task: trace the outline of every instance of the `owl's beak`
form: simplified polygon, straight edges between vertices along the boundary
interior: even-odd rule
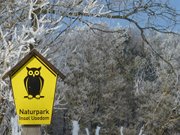
[[[35,77],[35,74],[33,74],[33,77]]]

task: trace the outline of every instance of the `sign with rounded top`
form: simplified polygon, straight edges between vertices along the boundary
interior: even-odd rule
[[[13,92],[14,99],[16,108],[16,112],[19,117],[19,124],[24,125],[31,125],[46,124],[50,124],[51,122],[52,113],[56,83],[58,75],[63,79],[66,77],[59,71],[40,54],[34,49],[32,51],[4,76],[10,76]]]

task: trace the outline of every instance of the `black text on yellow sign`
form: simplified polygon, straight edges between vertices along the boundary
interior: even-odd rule
[[[13,92],[14,99],[16,108],[16,112],[19,117],[19,124],[24,125],[32,125],[45,124],[49,124],[51,123],[52,113],[56,83],[58,75],[63,79],[66,77],[59,71],[40,54],[34,49],[17,64],[17,65],[4,75],[5,76],[10,76]]]

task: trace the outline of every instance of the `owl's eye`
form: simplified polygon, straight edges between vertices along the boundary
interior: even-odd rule
[[[33,75],[33,71],[29,71],[28,73],[29,75]]]
[[[35,71],[35,75],[39,75],[39,71]]]

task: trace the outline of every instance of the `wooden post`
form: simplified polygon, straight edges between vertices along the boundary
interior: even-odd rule
[[[22,126],[22,134],[20,135],[41,135],[41,129],[40,131],[41,126],[39,125],[28,125],[26,126]]]

